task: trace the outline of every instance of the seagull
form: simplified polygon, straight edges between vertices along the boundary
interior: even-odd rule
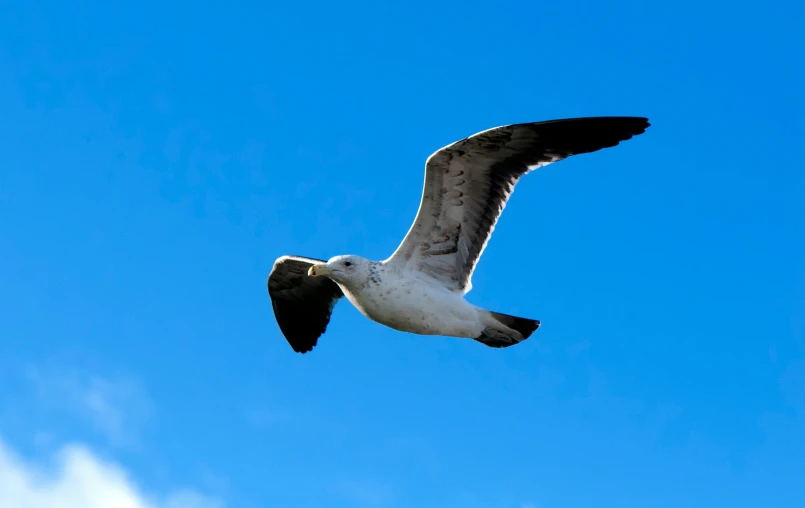
[[[276,260],[266,282],[278,327],[294,351],[304,353],[311,351],[327,328],[335,304],[344,296],[367,318],[398,331],[416,334],[472,339],[489,347],[504,348],[523,342],[540,326],[540,321],[482,309],[464,300],[470,290],[473,271],[507,202],[520,178],[528,172],[574,155],[593,152],[616,145],[644,132],[651,125],[644,117],[586,117],[507,125],[485,130],[444,147],[433,153],[426,161],[424,185],[418,212],[411,227],[394,253],[383,261],[374,261],[355,255],[340,255],[324,260],[291,255]]]

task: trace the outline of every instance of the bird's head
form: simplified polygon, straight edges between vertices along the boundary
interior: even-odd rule
[[[312,265],[308,270],[308,275],[313,277],[324,276],[328,277],[336,282],[349,286],[356,286],[361,284],[370,278],[373,264],[370,260],[358,256],[350,255],[342,255],[333,257],[325,263]]]

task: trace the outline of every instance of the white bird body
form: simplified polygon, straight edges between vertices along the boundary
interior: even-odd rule
[[[474,338],[480,336],[485,326],[481,320],[482,310],[466,301],[461,293],[447,289],[420,272],[404,269],[395,269],[382,262],[373,264],[376,275],[366,283],[354,288],[338,283],[346,298],[367,318],[396,330],[423,335],[438,335],[465,338]]]

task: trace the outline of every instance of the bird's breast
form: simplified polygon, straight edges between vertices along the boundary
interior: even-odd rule
[[[400,280],[385,280],[381,283],[373,284],[354,290],[345,289],[345,295],[354,306],[367,318],[397,330],[428,335],[445,335],[445,325],[454,321],[474,321],[476,316],[474,308],[461,297],[445,288],[425,284],[417,280],[402,279]]]

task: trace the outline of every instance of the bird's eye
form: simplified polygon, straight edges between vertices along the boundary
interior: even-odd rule
[[[345,268],[346,267],[350,267],[352,264],[352,263],[347,261],[347,262],[344,263]]]

